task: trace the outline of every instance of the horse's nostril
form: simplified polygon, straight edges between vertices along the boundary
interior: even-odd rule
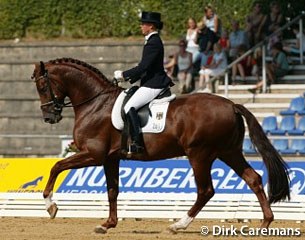
[[[50,118],[44,118],[44,122],[49,123],[50,122]]]

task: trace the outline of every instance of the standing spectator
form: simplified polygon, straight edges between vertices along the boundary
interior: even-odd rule
[[[262,6],[260,2],[259,1],[255,1],[252,8],[252,12],[246,17],[246,31],[247,33],[250,46],[251,47],[252,47],[256,44],[263,39],[263,31],[262,31],[265,19],[266,16],[263,14],[262,10]]]
[[[213,7],[210,5],[209,5],[205,7],[204,11],[205,13],[203,19],[204,24],[211,30],[215,33],[218,38],[220,35],[220,26],[218,17],[215,13]]]
[[[196,42],[199,46],[200,56],[200,66],[204,66],[207,65],[207,61],[209,57],[212,53],[214,43],[217,41],[215,33],[206,26],[203,22],[199,22],[198,25],[197,35]]]
[[[247,36],[245,31],[239,29],[239,22],[235,20],[233,20],[232,23],[232,31],[229,36],[229,58],[232,60],[236,59],[236,58],[238,54],[238,50],[241,45],[245,45],[248,49],[248,45],[249,47]]]
[[[199,92],[211,92],[210,88],[207,84],[211,83],[210,82],[210,76],[218,76],[223,74],[227,66],[227,59],[225,54],[222,50],[221,46],[217,43],[214,46],[213,58],[212,62],[208,65],[206,66],[202,66],[202,68],[199,73],[200,74],[199,83]]]
[[[293,31],[296,36],[296,43],[293,45],[289,45],[284,47],[284,50],[289,53],[295,54],[299,54],[300,53],[301,39],[301,35],[302,37],[302,49],[305,54],[305,35],[304,33],[299,31],[299,25],[293,25],[292,28]]]
[[[192,53],[193,57],[192,61],[193,61],[194,64],[199,58],[200,53],[198,44],[196,44],[197,32],[197,24],[195,19],[193,18],[189,18],[188,21],[188,27],[186,35],[187,47],[186,51]]]
[[[277,30],[283,25],[285,24],[285,19],[282,13],[281,14],[281,9],[279,4],[277,1],[273,1],[270,5],[270,10],[269,14],[265,17],[263,25],[264,25],[264,27],[265,35],[268,36]]]
[[[264,34],[267,36],[271,35],[273,33],[279,29],[279,28],[285,24],[285,19],[282,13],[281,14],[281,9],[279,3],[275,1],[272,1],[270,5],[270,11],[268,15],[266,16],[263,24],[264,26]],[[271,51],[271,47],[277,42],[280,42],[282,39],[282,33],[280,32],[275,35],[272,36],[269,40],[268,47],[268,51]]]
[[[245,82],[245,80],[246,76],[250,76],[252,71],[252,64],[253,64],[251,55],[249,55],[240,60],[238,63],[233,65],[232,68],[232,84],[234,85],[236,81],[236,77],[237,73],[239,73],[243,81]],[[240,45],[238,53],[238,57],[242,56],[246,51],[247,49],[245,45]]]
[[[287,58],[285,52],[283,51],[283,47],[281,42],[277,42],[272,46],[271,50],[273,59],[272,63],[268,63],[266,71],[267,75],[267,84],[269,87],[272,83],[276,83],[278,79],[286,75],[287,74],[289,70],[289,66]],[[255,88],[251,89],[248,89],[248,91],[254,94],[255,94],[257,90],[261,90],[263,85],[263,81],[261,81],[256,84]]]

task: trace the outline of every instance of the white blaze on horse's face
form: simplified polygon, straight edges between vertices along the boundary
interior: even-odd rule
[[[42,62],[41,65],[36,65],[35,68],[32,78],[36,79],[35,80],[37,90],[40,98],[41,104],[40,108],[41,108],[43,116],[45,122],[52,124],[57,123],[62,119],[61,113],[62,109],[60,104],[54,95],[54,94],[53,90],[51,86],[51,82],[48,76],[48,72],[44,69],[44,64],[42,68]]]

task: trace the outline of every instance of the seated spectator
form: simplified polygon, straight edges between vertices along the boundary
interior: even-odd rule
[[[172,62],[171,60],[166,67],[169,68],[177,67],[177,76],[179,83],[179,92],[181,93],[185,93],[190,92],[191,88],[192,74],[192,53],[186,51],[187,43],[185,40],[180,40],[179,43],[179,50],[178,52],[174,54]]]
[[[271,48],[273,60],[272,63],[267,64],[266,75],[267,73],[267,84],[269,87],[272,83],[276,83],[278,79],[284,76],[288,73],[289,69],[289,66],[287,58],[285,53],[283,49],[282,43],[279,42],[275,44]],[[248,89],[248,91],[254,94],[255,94],[257,90],[262,90],[263,82],[264,81],[259,81],[253,89]]]
[[[216,15],[212,6],[211,5],[207,5],[204,10],[204,12],[203,21],[206,26],[215,33],[218,38],[220,35],[220,28],[218,16]]]
[[[284,49],[287,52],[293,54],[300,54],[301,38],[302,35],[302,49],[305,54],[305,34],[299,30],[299,25],[293,25],[292,28],[292,30],[296,36],[296,44],[292,45],[285,46]]]
[[[180,93],[186,93],[190,92],[191,88],[192,74],[192,53],[186,51],[187,43],[185,40],[180,40],[179,43],[179,51],[175,56],[175,60],[177,64],[178,68],[178,75],[177,75],[179,83],[179,89]]]
[[[230,60],[235,60],[238,55],[238,50],[241,45],[245,45],[248,49],[248,45],[249,47],[247,36],[245,31],[239,29],[239,22],[235,20],[233,20],[232,23],[232,31],[229,36],[229,56]]]
[[[245,80],[246,76],[250,76],[251,75],[253,62],[252,61],[252,57],[253,56],[249,55],[245,57],[240,61],[232,66],[232,84],[234,85],[236,81],[236,76],[239,72],[239,74],[244,82],[245,82]],[[242,56],[245,52],[246,54],[247,49],[245,45],[241,45],[239,48],[238,57]]]
[[[173,79],[173,80],[177,77],[176,72],[176,66],[177,68],[175,61],[174,54],[170,54],[172,55],[169,55],[167,59],[165,59],[164,63],[164,67],[165,71],[169,77]]]
[[[271,50],[272,46],[277,43],[280,42],[282,42],[283,38],[282,40],[282,32],[279,32],[277,33],[270,38],[267,46],[267,51],[269,52],[267,52],[269,56],[272,55]]]
[[[198,25],[197,35],[196,42],[199,46],[200,58],[200,66],[204,66],[207,65],[207,61],[209,57],[212,53],[214,43],[217,41],[215,33],[206,26],[203,22],[199,22]]]
[[[252,11],[246,18],[246,29],[247,35],[249,42],[251,48],[264,38],[263,31],[262,32],[263,28],[266,15],[262,13],[262,7],[261,2],[257,1],[253,3]]]
[[[214,46],[213,58],[210,64],[205,66],[202,66],[202,68],[199,72],[200,75],[199,80],[199,92],[211,92],[211,88],[207,85],[210,83],[210,76],[214,76],[212,77],[223,75],[227,66],[227,59],[225,54],[222,50],[221,46],[217,43]]]
[[[229,53],[229,42],[228,31],[224,29],[221,34],[221,36],[218,41],[218,42],[221,46],[223,51],[228,55]]]
[[[257,82],[261,81],[260,80],[260,76],[262,75],[262,49],[260,47],[255,49],[252,60],[252,70],[251,74],[257,78]]]

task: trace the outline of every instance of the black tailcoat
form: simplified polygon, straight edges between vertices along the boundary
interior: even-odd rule
[[[135,81],[141,80],[140,86],[151,88],[155,88],[159,89],[167,87],[171,83],[171,79],[167,75],[164,69],[163,60],[164,62],[164,49],[163,44],[159,35],[160,34],[154,34],[149,37],[143,49],[142,58],[138,66],[123,72],[123,76],[126,81],[130,81],[132,83],[137,82]]]

